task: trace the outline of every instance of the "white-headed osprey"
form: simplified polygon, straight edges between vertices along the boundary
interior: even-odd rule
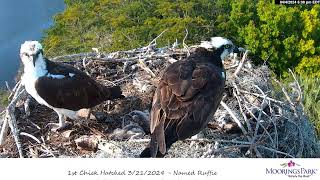
[[[225,73],[222,61],[232,53],[237,53],[238,49],[230,40],[220,37],[215,37],[208,41],[202,42],[200,46],[185,59],[172,64],[164,71],[154,95],[152,104],[150,129],[151,133],[151,140],[149,144],[139,157],[163,157],[174,142],[188,138],[198,133],[207,126],[207,123],[212,119],[215,112],[218,107],[223,96],[225,81]]]
[[[52,130],[61,130],[67,125],[66,120],[67,116],[71,119],[79,119],[78,111],[86,108],[90,108],[107,100],[123,97],[119,86],[108,88],[98,83],[83,72],[69,65],[56,62],[50,61],[43,56],[43,50],[41,44],[36,41],[27,41],[21,45],[20,53],[20,57],[24,65],[24,72],[22,78],[22,82],[25,86],[26,91],[39,103],[47,106],[55,111],[59,117],[59,124]]]

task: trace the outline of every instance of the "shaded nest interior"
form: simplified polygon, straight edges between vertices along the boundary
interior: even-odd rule
[[[151,46],[127,51],[122,51],[106,54],[97,52],[79,54],[53,58],[56,61],[67,63],[85,72],[102,84],[109,86],[120,85],[126,98],[113,101],[107,101],[93,108],[94,117],[90,119],[68,120],[73,123],[72,127],[62,132],[52,132],[47,123],[58,123],[58,116],[54,111],[36,102],[29,96],[19,101],[15,109],[15,114],[20,132],[20,139],[25,157],[137,157],[147,144],[149,140],[149,115],[154,91],[164,69],[172,63],[188,56],[189,52],[194,50],[178,49],[169,47],[157,48]],[[301,103],[301,91],[298,83],[293,81],[291,89],[274,90],[273,83],[280,83],[275,80],[271,80],[270,71],[267,66],[254,66],[245,55],[241,53],[225,62],[227,79],[223,101],[225,106],[220,105],[213,119],[204,130],[189,139],[175,143],[165,157],[261,157],[265,158],[302,157],[320,157],[319,143],[317,141],[314,128],[305,115]],[[0,157],[19,157],[14,140],[10,134],[0,149]],[[234,75],[235,70],[244,62],[243,66],[238,74]],[[26,103],[30,110],[26,112]]]

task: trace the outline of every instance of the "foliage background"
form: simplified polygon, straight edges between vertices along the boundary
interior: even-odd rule
[[[145,45],[164,30],[169,29],[158,41],[159,47],[171,44],[177,39],[180,43],[185,35],[185,28],[189,31],[187,43],[194,44],[213,36],[224,36],[250,49],[257,62],[267,62],[277,75],[281,75],[289,68],[295,68],[298,73],[314,77],[320,77],[320,5],[292,6],[276,5],[270,0],[218,0],[214,1],[210,0],[102,0],[65,0],[67,8],[64,12],[55,16],[55,25],[47,31],[46,36],[43,40],[47,54],[51,56],[86,51],[91,51],[91,47],[97,47],[105,51],[112,51],[130,49]]]
[[[0,90],[0,110],[2,106],[3,107],[7,106],[9,102],[8,101],[9,92],[5,90],[1,89]]]

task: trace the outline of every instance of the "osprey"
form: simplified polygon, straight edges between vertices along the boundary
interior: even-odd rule
[[[230,40],[220,37],[215,37],[208,41],[202,42],[200,46],[185,59],[172,64],[164,71],[154,95],[151,112],[151,121],[150,126],[151,138],[150,142],[140,155],[140,157],[163,157],[166,153],[172,144],[179,140],[183,140],[196,134],[206,127],[208,122],[212,119],[214,114],[218,107],[223,96],[225,81],[225,71],[223,65],[223,60],[228,57],[231,53],[238,53],[238,49]]]
[[[20,53],[20,57],[24,65],[24,72],[22,78],[22,82],[24,85],[26,90],[37,102],[46,106],[54,110],[58,114],[59,120],[59,124],[55,124],[53,130],[61,130],[67,126],[66,118],[75,119],[79,118],[78,112],[82,109],[90,108],[105,101],[123,97],[119,86],[108,88],[98,83],[83,72],[69,65],[56,62],[50,61],[43,56],[43,50],[41,44],[36,41],[27,41],[21,45]]]

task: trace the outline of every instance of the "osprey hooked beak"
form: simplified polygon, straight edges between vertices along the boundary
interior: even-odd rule
[[[233,51],[233,53],[240,53],[240,51],[238,47],[234,46]]]
[[[27,53],[21,53],[20,56],[21,59],[26,57],[30,60],[28,61],[32,61],[34,67],[35,65],[35,63],[38,58],[38,57],[40,53],[43,54],[43,51],[41,50],[39,50],[35,53],[37,54],[31,54],[31,55]]]
[[[20,57],[24,64],[32,62],[33,66],[35,66],[36,61],[41,53],[42,56],[43,54],[43,50],[41,44],[37,41],[25,41],[21,46],[20,53]]]

